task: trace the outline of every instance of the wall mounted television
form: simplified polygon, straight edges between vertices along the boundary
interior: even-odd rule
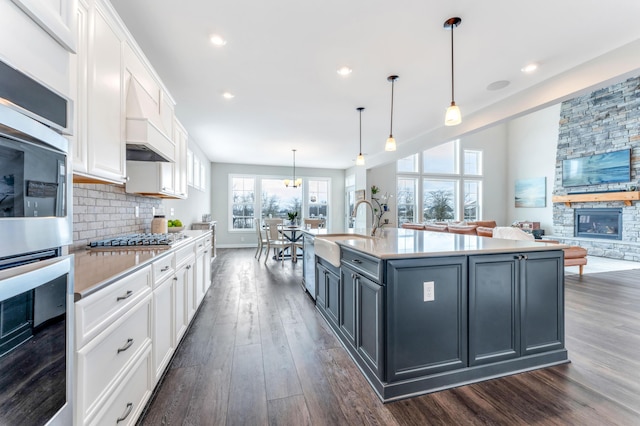
[[[617,151],[598,154],[588,156],[563,160],[562,166],[562,183],[563,187],[569,187],[595,185],[624,182],[631,182],[631,149]]]

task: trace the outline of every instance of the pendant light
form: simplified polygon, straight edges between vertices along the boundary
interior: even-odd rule
[[[361,121],[362,114],[362,110],[364,110],[364,107],[358,107],[357,109],[359,112],[359,127],[360,131],[359,144],[359,148],[360,150],[356,160],[356,165],[359,166],[363,166],[365,165],[365,161],[364,157],[362,153],[362,119]]]
[[[300,187],[302,184],[302,180],[303,179],[299,178],[296,179],[295,172],[295,157],[296,149],[292,149],[293,155],[293,180],[288,179],[284,179],[284,183],[286,187],[289,187],[290,185],[294,188]]]
[[[396,151],[396,142],[394,138],[392,133],[393,123],[393,117],[394,95],[394,85],[395,81],[399,77],[396,75],[391,75],[386,79],[391,82],[392,86],[391,95],[391,109],[390,130],[390,134],[386,142],[385,147],[385,151]]]
[[[461,113],[459,107],[455,104],[454,97],[454,43],[453,36],[454,28],[460,25],[462,19],[458,17],[454,17],[447,19],[444,23],[444,29],[451,29],[451,103],[446,112],[445,119],[445,126],[453,126],[461,123]]]

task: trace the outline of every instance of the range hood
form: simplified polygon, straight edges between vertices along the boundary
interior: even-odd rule
[[[175,162],[175,143],[168,135],[162,124],[158,103],[149,95],[135,78],[131,76],[127,97],[126,108],[126,148],[127,160],[136,161],[165,162]]]

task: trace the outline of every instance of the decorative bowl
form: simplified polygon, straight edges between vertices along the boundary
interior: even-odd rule
[[[186,228],[183,226],[179,227],[169,227],[167,228],[169,233],[175,233],[183,231]]]

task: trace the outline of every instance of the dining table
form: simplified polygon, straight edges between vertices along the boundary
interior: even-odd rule
[[[301,248],[301,245],[295,245],[302,239],[303,233],[301,232],[305,229],[299,225],[278,225],[278,229],[285,239],[291,243],[291,258],[293,262],[296,262],[298,253],[297,252],[298,248]]]

